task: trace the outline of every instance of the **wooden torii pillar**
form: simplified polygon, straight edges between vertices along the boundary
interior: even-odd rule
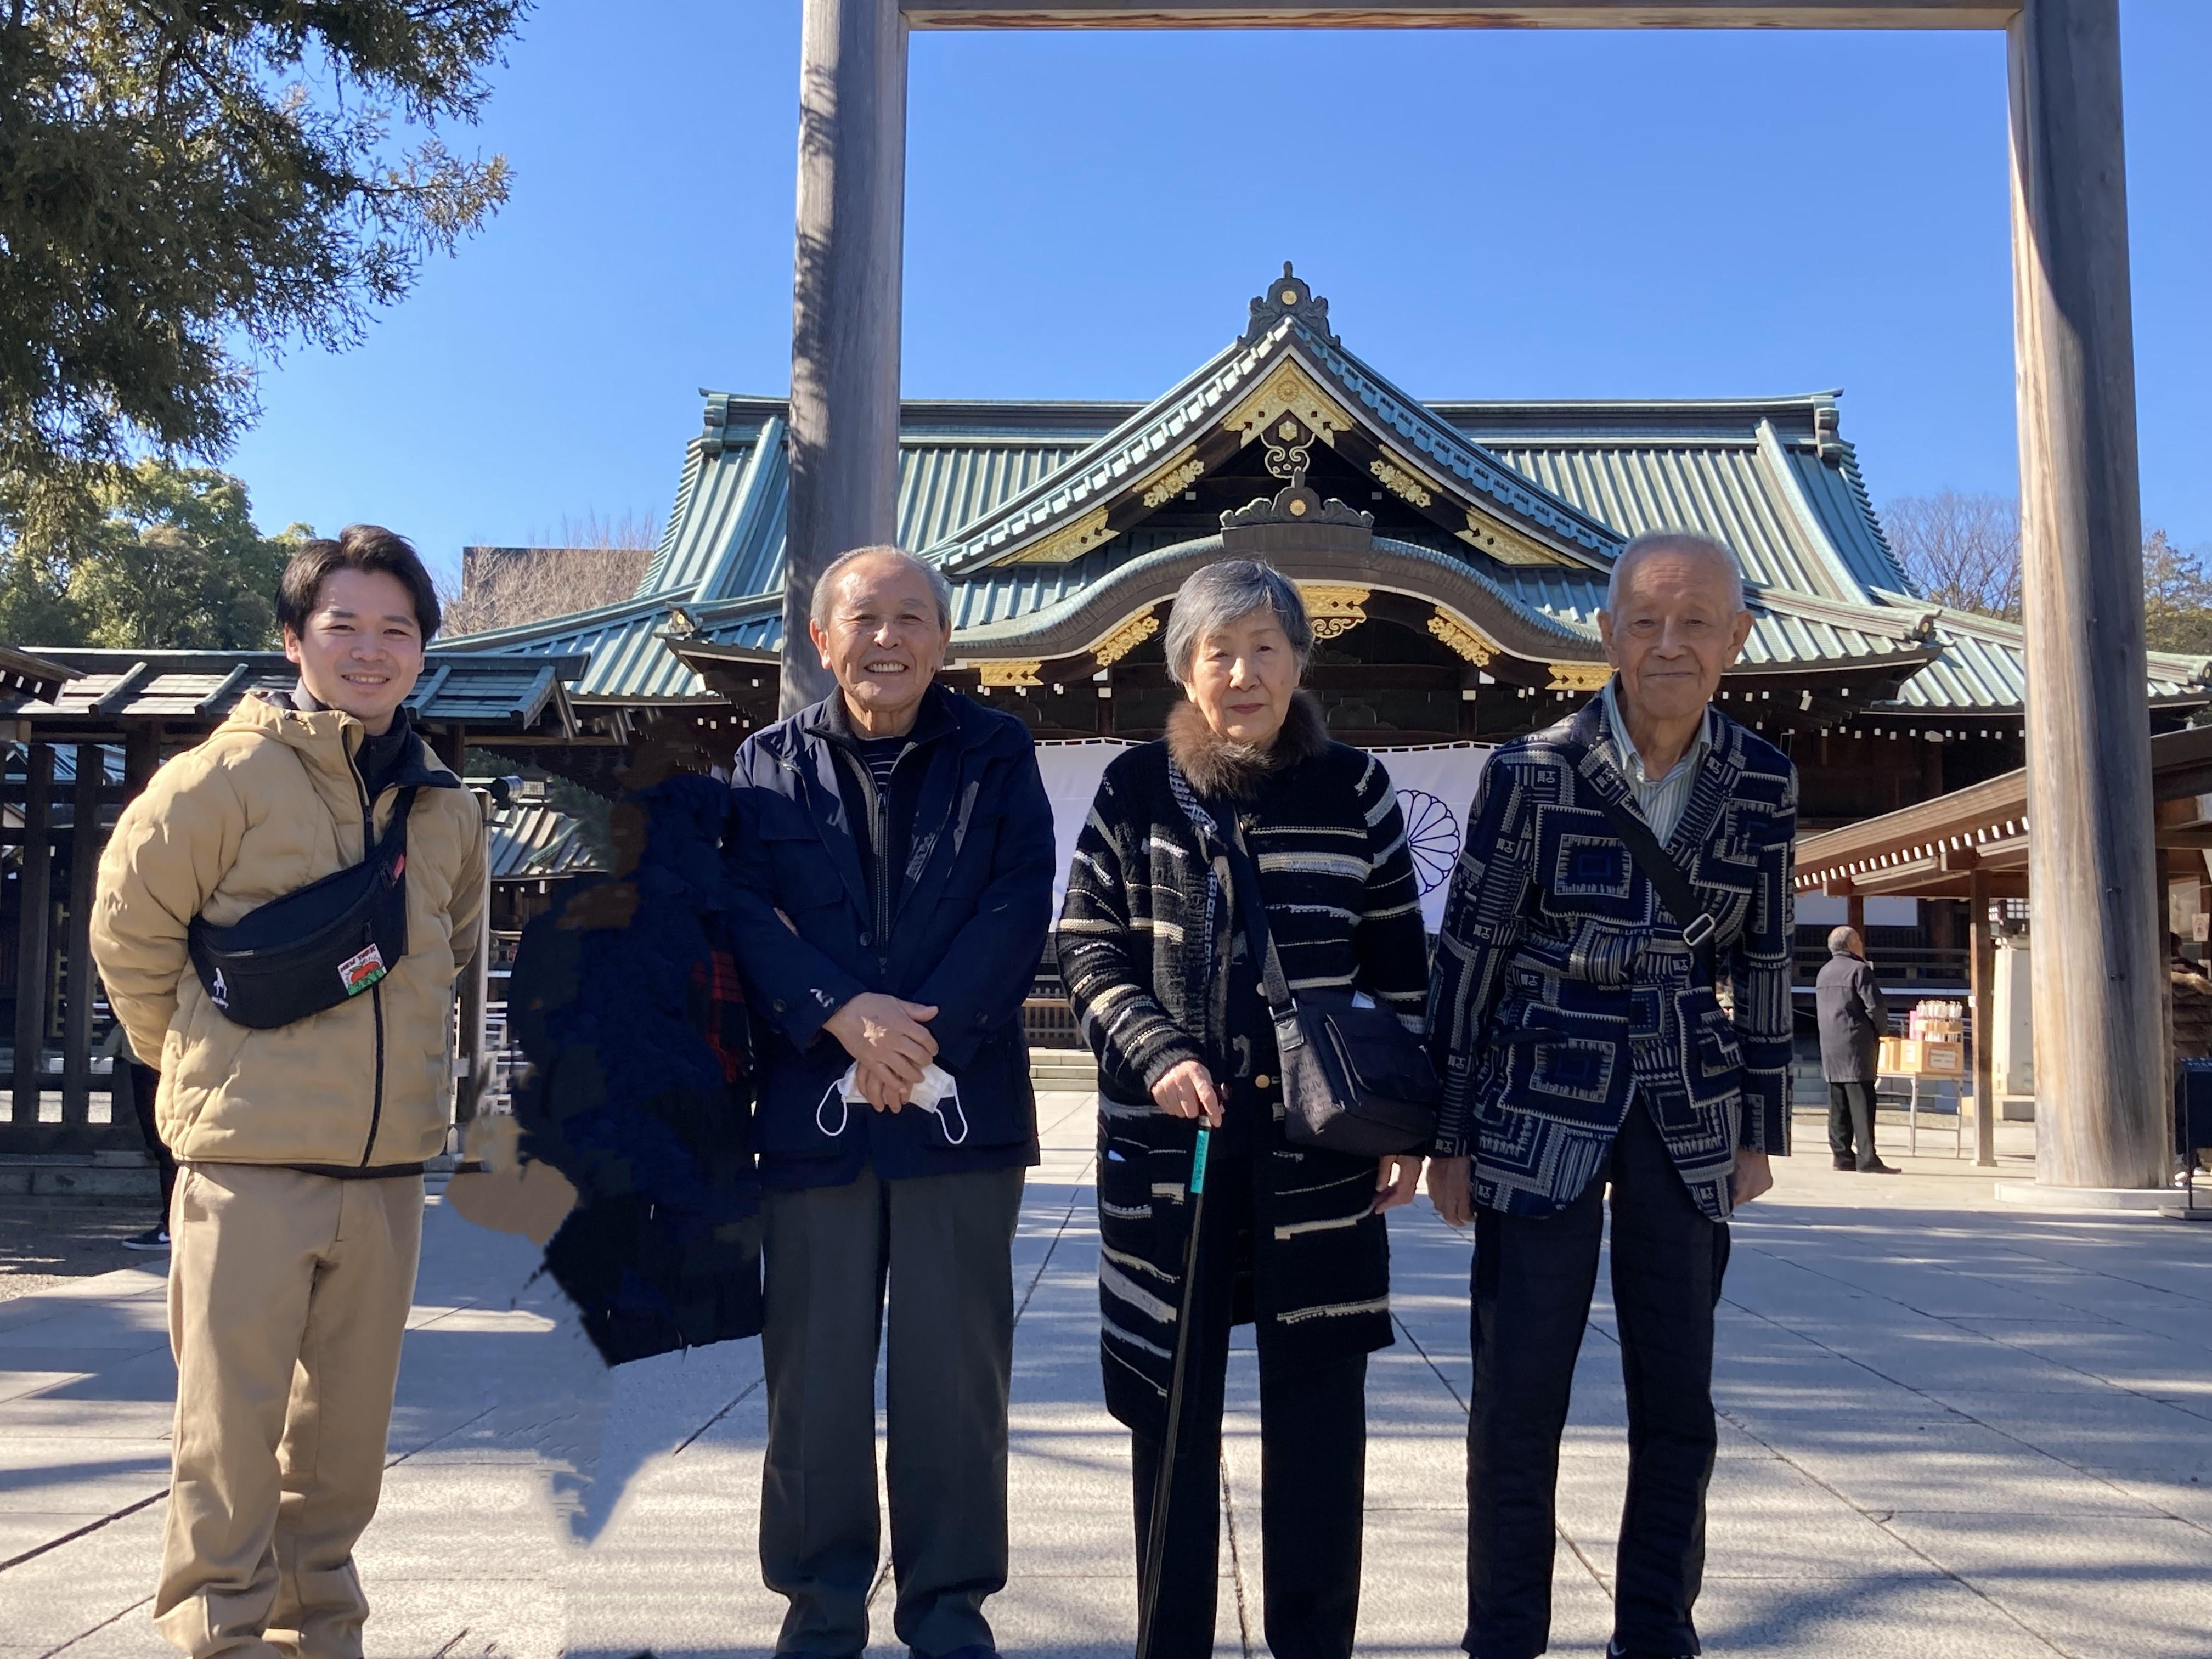
[[[2169,1082],[2165,1042],[2164,901],[2154,879],[2135,398],[2117,0],[2031,0],[2009,25],[2014,294],[2027,665],[2027,803],[2031,835],[2032,963],[2040,1182],[2075,1188],[2162,1188],[2171,1181]]]
[[[787,715],[826,696],[832,682],[807,642],[806,620],[816,576],[842,551],[895,540],[897,489],[907,27],[896,0],[805,0],[802,26],[793,366],[789,419],[783,658],[779,712]]]
[[[2029,691],[2028,755],[2035,902],[2034,1003],[2042,1182],[2080,1188],[2165,1185],[2167,1081],[2161,1041],[2163,920],[2154,896],[2117,0],[805,0],[782,708],[787,712],[827,690],[817,659],[801,644],[813,575],[842,550],[892,538],[896,521],[906,36],[911,28],[1591,27],[2001,28],[2008,32],[2012,97],[2016,347]]]

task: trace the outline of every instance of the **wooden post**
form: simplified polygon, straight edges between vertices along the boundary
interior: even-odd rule
[[[160,721],[130,721],[125,726],[124,766],[124,805],[127,804],[144,790],[160,763],[163,727]]]
[[[842,551],[895,540],[896,524],[907,33],[896,0],[804,0],[793,356],[789,420],[783,659],[779,711],[786,715],[826,696],[832,682],[807,640],[807,614],[816,577]]]
[[[1975,867],[1969,875],[1969,945],[1972,1047],[1974,1095],[1976,1102],[1977,1164],[1980,1168],[1996,1167],[1995,1133],[1999,1112],[1994,1079],[1995,1018],[1994,1001],[1995,951],[1989,915],[1990,905],[1990,878],[1984,869]]]
[[[2154,1188],[2168,1180],[2161,935],[2154,894],[2136,446],[2117,0],[2027,0],[2008,27],[2016,353],[2022,496],[2023,588],[2027,665],[2027,773],[2033,916],[2033,994],[2040,1182],[2066,1187]]]
[[[19,899],[11,1126],[19,1144],[38,1134],[44,1042],[48,1013],[51,885],[51,804],[54,750],[50,744],[34,741],[26,745],[26,794],[18,878]]]
[[[62,1121],[74,1129],[89,1122],[92,1015],[96,975],[89,948],[89,929],[98,860],[102,845],[100,816],[105,762],[103,748],[96,743],[76,744],[76,775],[72,795],[72,825],[70,834],[70,875],[64,963],[66,976],[63,1043]]]
[[[443,726],[436,730],[430,739],[434,753],[458,777],[465,777],[465,761],[468,742],[465,726],[456,724]]]
[[[1866,945],[1865,899],[1863,895],[1855,892],[1846,896],[1847,915],[1845,923],[1860,936],[1863,945]]]

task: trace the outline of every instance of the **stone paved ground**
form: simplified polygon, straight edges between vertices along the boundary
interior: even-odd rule
[[[1810,1119],[1778,1191],[1740,1221],[1723,1312],[1718,1391],[1724,1419],[1701,1621],[1710,1653],[1912,1659],[2204,1659],[2212,1655],[2212,1226],[1996,1206],[1988,1178],[1944,1156],[1914,1159],[1895,1180],[1832,1174]],[[382,1511],[360,1554],[374,1601],[370,1659],[740,1655],[769,1648],[779,1607],[760,1587],[752,1543],[763,1412],[753,1341],[605,1372],[537,1284],[526,1247],[475,1231],[441,1205],[433,1207]],[[163,1652],[145,1620],[161,1509],[171,1387],[158,1261],[0,1304],[0,1659],[121,1659]],[[1087,1097],[1047,1097],[1047,1164],[1033,1176],[1017,1249],[1018,1341],[1013,1414],[1014,1581],[992,1609],[1008,1653],[1126,1655],[1133,1627],[1125,1438],[1097,1406]],[[1461,1625],[1467,1243],[1421,1206],[1396,1218],[1398,1345],[1375,1362],[1363,1651],[1451,1656]],[[1561,1480],[1554,1652],[1595,1655],[1606,1635],[1613,1534],[1623,1486],[1623,1401],[1611,1312],[1601,1304],[1585,1346]],[[1220,1651],[1261,1653],[1255,1380],[1246,1352],[1232,1377]],[[878,1652],[894,1654],[880,1589]]]

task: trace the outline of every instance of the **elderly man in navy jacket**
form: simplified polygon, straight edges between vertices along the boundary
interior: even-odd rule
[[[1026,1168],[1038,1160],[1035,1112],[1020,1014],[1049,922],[1054,833],[1030,738],[1019,721],[933,683],[950,639],[950,589],[939,570],[896,549],[872,547],[833,562],[814,589],[810,635],[838,690],[747,740],[736,758],[730,849],[738,951],[762,1030],[755,1137],[765,1197],[763,1356],[769,1413],[760,1543],[765,1582],[790,1601],[777,1652],[842,1659],[868,1645],[866,1601],[879,1557],[873,1379],[888,1279],[888,1468],[897,1638],[925,1659],[975,1659],[995,1651],[981,1605],[1006,1578],[1006,1413],[1012,1349],[1011,1246]]]

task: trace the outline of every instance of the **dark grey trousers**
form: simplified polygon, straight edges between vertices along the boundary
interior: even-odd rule
[[[1005,1584],[1007,1570],[1007,1411],[1012,1329],[1011,1245],[1026,1173],[1019,1168],[886,1182],[866,1171],[848,1186],[767,1193],[764,1202],[765,1319],[762,1342],[769,1416],[759,1541],[765,1583],[790,1602],[776,1648],[780,1654],[857,1656],[868,1644],[867,1597],[879,1560],[875,1404],[876,1362],[887,1301],[887,1469],[897,1638],[925,1656],[994,1642],[981,1604]]]
[[[1870,1081],[1831,1082],[1828,1134],[1834,1159],[1851,1159],[1858,1170],[1870,1169],[1880,1160],[1875,1140],[1875,1084]]]

